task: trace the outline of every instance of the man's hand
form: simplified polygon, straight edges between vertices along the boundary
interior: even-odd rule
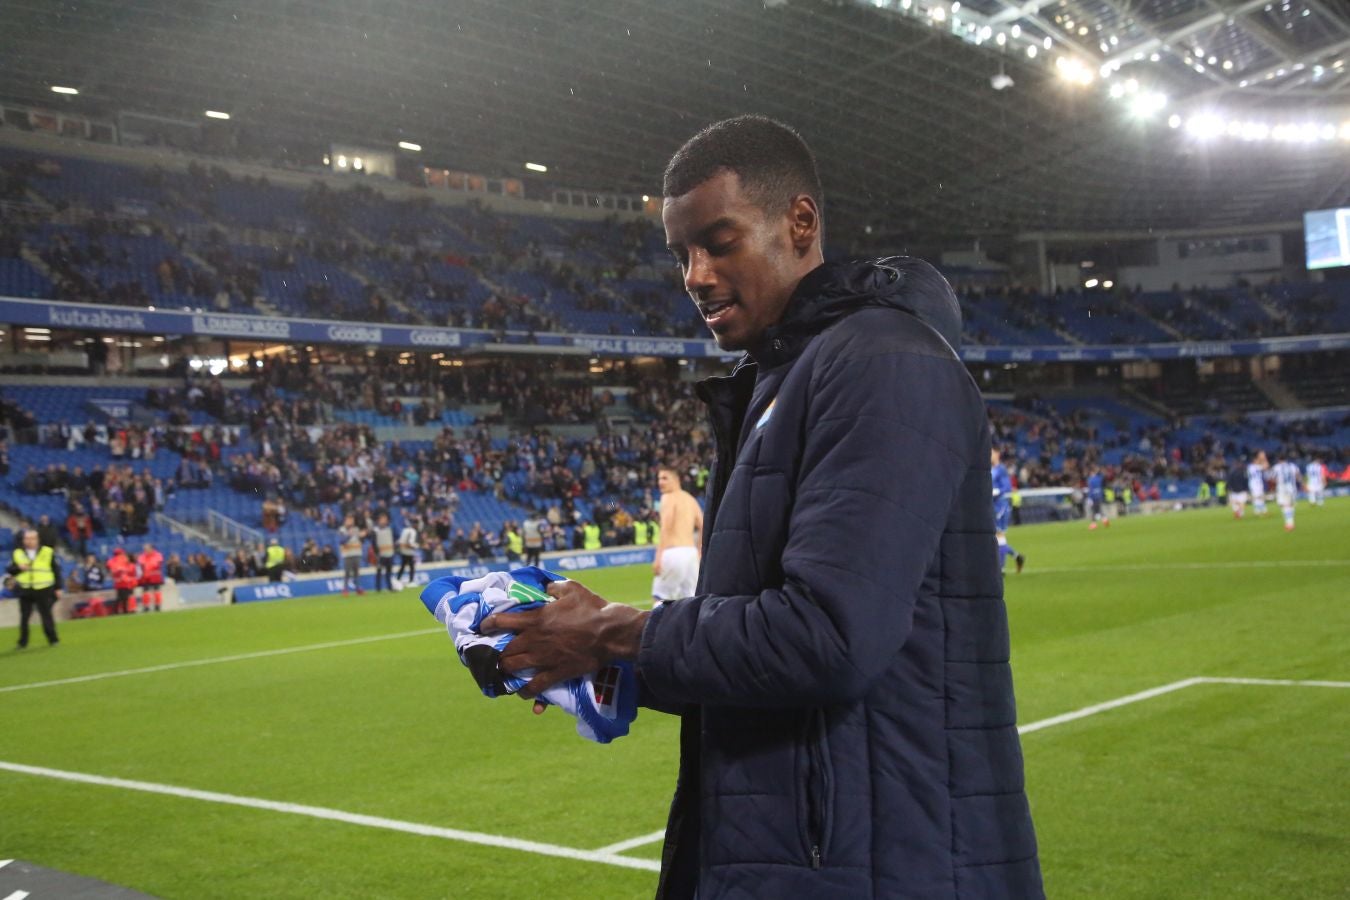
[[[622,604],[609,603],[576,582],[552,583],[547,590],[555,601],[536,610],[519,613],[508,612],[489,616],[482,624],[482,633],[510,631],[517,633],[502,653],[500,666],[509,673],[533,668],[535,676],[518,694],[529,700],[556,684],[597,670],[613,662],[636,659],[639,651],[642,629],[649,614]],[[535,713],[542,712],[536,703]]]
[[[657,576],[661,575],[662,568],[659,554],[655,559],[653,565],[653,574]]]

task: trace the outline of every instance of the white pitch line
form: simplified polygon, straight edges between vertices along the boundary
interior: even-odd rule
[[[14,861],[13,859],[6,859],[4,860],[0,860],[0,868],[3,868],[8,865]]]
[[[325,808],[132,780],[108,777],[0,761],[0,770],[21,774],[270,811],[524,852],[648,871],[660,871],[660,865],[657,861],[620,856],[620,852],[650,843],[663,837],[664,830],[615,843],[595,850],[586,850],[490,834],[416,823]],[[1174,682],[1020,726],[1019,734],[1031,733],[1201,684],[1350,688],[1350,682],[1248,678],[1196,677]],[[222,661],[350,644],[354,642],[348,641],[218,659]],[[356,643],[428,632],[412,632],[403,634],[361,639]],[[13,860],[0,861],[1,868]],[[126,674],[160,669],[135,670]],[[13,894],[3,900],[13,900]]]
[[[1024,570],[1018,577],[1024,577],[1029,574],[1087,573],[1094,572],[1124,572],[1165,570],[1184,571],[1220,571],[1238,569],[1331,568],[1350,567],[1350,560],[1274,560],[1270,561],[1235,561],[1219,563],[1168,563],[1146,564],[1112,564],[1095,566],[1031,567]]]
[[[1214,684],[1340,688],[1350,689],[1350,682],[1334,681],[1217,677],[1193,677],[1092,705],[1017,727],[1019,734],[1026,734],[1085,718],[1114,709],[1203,684]],[[664,837],[664,830],[608,845],[595,852],[617,853],[653,842]]]
[[[442,629],[424,629],[415,631],[395,633],[291,647],[226,656],[178,662],[140,668],[106,672],[46,681],[4,686],[0,686],[1,693],[87,682],[194,667],[313,651],[439,633]]]
[[[665,828],[651,833],[615,843],[598,849],[593,852],[602,853],[619,853],[663,839],[666,834]]]
[[[660,865],[655,861],[629,858],[607,853],[519,839],[506,836],[429,825],[320,807],[187,788],[171,785],[115,778],[0,761],[0,770],[79,783],[110,787],[302,816],[318,819],[525,852],[541,855],[650,871],[659,871]]]
[[[16,890],[3,899],[6,900],[23,900],[30,896],[29,892],[21,890]]]
[[[1018,727],[1019,734],[1025,734],[1084,718],[1106,711],[1139,702],[1187,688],[1204,682],[1203,678],[1188,678],[1111,700],[1091,705],[1069,712],[1023,725]]]
[[[1198,681],[1209,684],[1249,685],[1260,686],[1288,686],[1333,688],[1350,689],[1350,681],[1299,680],[1253,678],[1215,677],[1202,677]]]

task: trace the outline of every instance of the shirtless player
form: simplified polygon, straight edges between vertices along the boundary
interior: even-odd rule
[[[700,562],[700,551],[695,532],[702,538],[703,513],[696,500],[681,488],[680,475],[673,467],[666,466],[659,469],[658,484],[661,493],[660,512],[660,537],[653,566],[653,597],[657,603],[694,596]]]

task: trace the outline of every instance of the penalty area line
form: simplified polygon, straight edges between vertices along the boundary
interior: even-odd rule
[[[657,831],[625,840],[599,848],[593,852],[602,853],[619,853],[652,843],[664,839],[666,833],[665,828]]]
[[[443,633],[441,629],[422,629],[415,631],[394,633],[253,652],[204,659],[190,660],[138,668],[90,674],[46,681],[0,686],[0,693],[10,692],[95,681],[195,667],[358,645],[425,635]]]
[[[1019,726],[1019,734],[1026,734],[1085,718],[1107,711],[1199,685],[1277,686],[1283,687],[1332,688],[1350,689],[1350,681],[1274,679],[1263,678],[1198,676],[1177,681],[1114,699],[1095,704],[1045,719]]]
[[[491,834],[424,824],[321,807],[188,788],[172,785],[124,779],[0,761],[0,771],[72,782],[114,788],[307,817],[316,819],[523,852],[539,855],[648,871],[659,871],[660,865],[655,861],[622,857],[611,852],[588,850]]]
[[[1093,716],[1098,714],[1200,685],[1266,686],[1350,689],[1350,681],[1304,680],[1228,677],[1210,677],[1200,676],[1180,680],[1142,691],[1087,706],[1061,714],[1019,726],[1018,733],[1024,735]],[[594,852],[618,853],[661,840],[665,834],[663,830],[621,841],[601,848]]]

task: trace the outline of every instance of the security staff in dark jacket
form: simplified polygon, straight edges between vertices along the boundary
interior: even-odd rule
[[[29,640],[29,621],[34,610],[38,611],[44,633],[50,646],[59,643],[53,612],[61,577],[60,568],[52,547],[40,544],[38,531],[30,529],[22,533],[20,547],[14,550],[8,572],[14,577],[20,606],[18,649],[26,648]]]
[[[1024,788],[992,509],[987,414],[978,390],[957,356],[960,310],[949,285],[927,264],[903,257],[855,264],[822,264],[821,188],[810,151],[791,129],[765,118],[743,117],[713,125],[681,148],[666,170],[663,215],[667,241],[684,274],[685,286],[722,348],[747,352],[731,375],[703,383],[718,448],[707,497],[703,563],[697,595],[646,613],[605,602],[575,582],[554,587],[556,602],[536,612],[492,617],[487,626],[520,632],[501,657],[506,670],[538,669],[525,696],[614,659],[636,659],[646,705],[682,716],[680,777],[668,824],[659,896],[677,898],[1035,898],[1043,896],[1035,837]]]

